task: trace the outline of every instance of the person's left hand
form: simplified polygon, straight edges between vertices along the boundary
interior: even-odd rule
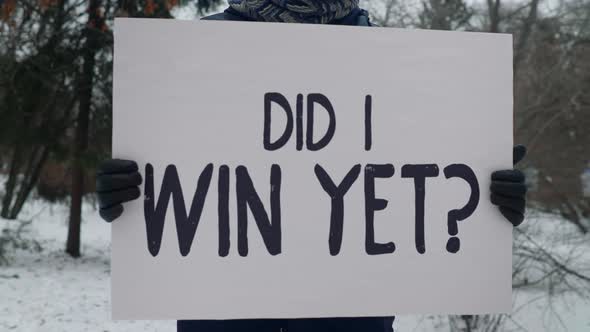
[[[492,173],[491,178],[492,182],[490,187],[491,193],[491,200],[492,204],[497,205],[503,216],[515,226],[520,225],[524,219],[524,215],[526,203],[526,193],[527,189],[525,183],[525,176],[520,170],[514,169],[496,171]],[[513,164],[515,165],[525,157],[526,153],[526,147],[522,145],[518,145],[513,148]]]

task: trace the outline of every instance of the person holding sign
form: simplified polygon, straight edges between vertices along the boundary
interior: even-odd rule
[[[310,0],[299,1],[295,0],[272,0],[268,1],[250,0],[229,0],[229,7],[223,12],[203,19],[211,20],[247,21],[301,23],[346,25],[353,26],[371,26],[368,13],[358,7],[358,0],[334,0],[330,1]],[[178,332],[253,331],[259,332],[300,331],[348,331],[381,332],[392,331],[393,317],[368,317],[364,318],[326,318],[304,319],[270,319],[213,321],[209,320],[191,321],[178,321]],[[104,162],[99,168],[97,174],[97,191],[101,216],[106,222],[111,222],[121,216],[124,210],[123,203],[137,199],[141,196],[139,187],[143,182],[137,163],[131,160],[111,159]],[[491,202],[497,206],[504,217],[516,227],[524,220],[526,186],[523,173],[514,169],[495,171],[491,176]],[[524,157],[526,150],[522,145],[513,148],[514,165]]]

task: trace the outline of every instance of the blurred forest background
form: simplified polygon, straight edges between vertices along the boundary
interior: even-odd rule
[[[110,156],[112,95],[113,23],[115,17],[178,18],[191,19],[224,9],[225,3],[215,0],[0,0],[0,231],[0,264],[12,264],[14,251],[42,249],[21,234],[34,220],[24,220],[19,216],[28,202],[37,201],[68,205],[66,242],[62,245],[71,257],[81,257],[82,208],[85,201],[92,203],[94,186],[94,171],[98,162]],[[547,293],[562,289],[587,298],[590,294],[590,270],[576,262],[573,246],[556,253],[549,250],[554,243],[589,243],[590,219],[590,0],[363,0],[360,5],[371,12],[373,23],[387,27],[510,33],[514,40],[514,100],[515,142],[528,146],[529,155],[519,166],[528,174],[530,210],[555,216],[560,226],[551,228],[552,242],[541,244],[532,240],[531,233],[517,230],[513,260],[515,288],[542,286]],[[447,323],[455,330],[496,330],[508,319],[503,315],[451,317]]]

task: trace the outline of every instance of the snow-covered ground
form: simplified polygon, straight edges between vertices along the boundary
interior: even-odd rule
[[[13,252],[10,265],[0,267],[0,331],[66,331],[70,332],[93,331],[123,331],[128,332],[175,331],[175,321],[111,321],[110,316],[110,231],[109,224],[102,222],[90,204],[85,204],[82,229],[82,258],[72,259],[63,252],[67,233],[67,220],[68,208],[63,205],[51,205],[37,201],[27,206],[20,219],[33,221],[25,237],[38,240],[43,249],[40,253],[23,250]],[[517,290],[513,292],[514,312],[506,320],[501,331],[590,331],[590,303],[571,294],[548,296],[547,290],[540,287],[536,289]],[[394,325],[395,331],[450,331],[448,317],[418,316],[398,316]],[[528,222],[544,224],[542,233],[551,234],[558,224],[554,219],[546,216]],[[582,259],[590,262],[590,240],[587,236],[580,253]],[[17,222],[0,219],[0,228],[10,225],[16,226]]]

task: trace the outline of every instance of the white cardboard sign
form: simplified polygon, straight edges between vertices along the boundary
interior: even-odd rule
[[[509,312],[511,305],[511,226],[489,201],[490,172],[512,167],[512,41],[510,35],[332,26],[230,22],[117,19],[115,26],[113,157],[136,160],[143,176],[142,198],[125,205],[125,213],[112,224],[112,306],[115,319],[215,319],[386,316],[409,313],[474,313]]]

